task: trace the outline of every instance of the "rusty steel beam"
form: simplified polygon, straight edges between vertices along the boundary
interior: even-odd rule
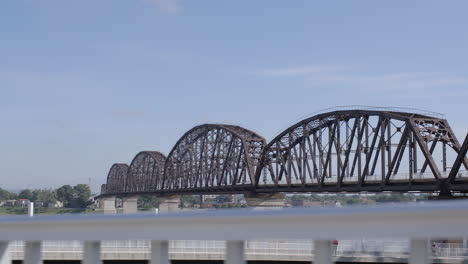
[[[439,169],[446,161],[445,154],[440,165],[433,156],[438,141],[457,150],[457,142],[446,120],[434,117],[412,113],[385,111],[351,110],[349,111],[336,111],[317,115],[301,121],[287,129],[268,143],[263,152],[256,174],[256,190],[273,188],[277,191],[289,192],[307,189],[312,192],[331,190],[354,191],[364,191],[375,190],[376,186],[382,191],[391,190],[445,189],[445,182]],[[317,168],[317,160],[322,161],[317,182],[305,168]],[[410,174],[398,173],[402,166],[408,168]],[[423,164],[422,170],[417,167],[418,161]],[[428,166],[431,172],[424,173]],[[406,151],[410,155],[403,155]]]
[[[461,168],[461,165],[465,162],[467,158],[466,157],[468,149],[468,133],[462,145],[459,149],[458,155],[452,167],[448,178],[450,183],[454,183],[456,177],[458,173]]]
[[[112,165],[110,169],[107,177],[107,181],[104,188],[106,193],[123,193],[125,190],[125,183],[128,171],[129,166],[127,164],[121,163],[117,163]]]
[[[242,186],[253,186],[255,181],[255,171],[263,148],[266,142],[262,137],[251,131],[241,127],[232,125],[210,124],[207,124],[195,127],[182,136],[171,151],[165,163],[164,175],[164,183],[161,190],[179,190],[196,188],[200,190],[220,186],[241,186],[237,189],[242,189]]]
[[[164,172],[164,166],[166,159],[165,155],[157,151],[142,151],[135,156],[129,167],[126,179],[125,186],[125,192],[138,192],[157,191],[161,189],[162,185],[163,178]]]
[[[461,146],[445,119],[414,113],[392,111],[360,110],[341,110],[316,115],[301,121],[286,129],[267,144],[264,138],[249,130],[238,126],[221,124],[207,124],[194,127],[183,135],[177,142],[167,157],[156,151],[144,151],[137,154],[129,166],[125,164],[114,164],[109,171],[106,184],[102,185],[101,195],[176,194],[234,193],[251,192],[322,192],[439,191],[445,193],[452,191],[468,191],[468,179],[457,180],[456,176],[462,165],[468,170],[468,160],[466,156],[468,145],[468,135]],[[447,157],[458,155],[447,178]]]

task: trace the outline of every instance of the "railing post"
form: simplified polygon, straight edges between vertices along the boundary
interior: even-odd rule
[[[225,264],[244,264],[246,263],[244,257],[244,241],[232,240],[234,241],[226,241],[226,245]]]
[[[463,256],[468,256],[468,248],[467,250],[468,244],[468,238],[466,237],[464,237],[463,240],[462,244],[463,252]]]
[[[27,241],[25,242],[24,253],[24,259],[23,263],[26,264],[41,264],[42,262],[41,242],[39,241]]]
[[[99,264],[101,263],[100,254],[100,247],[101,249],[100,241],[85,241],[83,247],[83,256],[82,263],[85,264]]]
[[[428,241],[425,239],[411,239],[410,244],[410,256],[409,263],[412,264],[425,264],[429,263],[429,259],[428,252],[429,251],[428,246]]]
[[[331,247],[332,241],[326,240],[317,240],[315,241],[314,242],[314,258],[313,263],[316,264],[331,264],[332,262],[332,249]]]
[[[151,242],[151,257],[150,264],[169,264],[168,244],[168,240],[154,240],[152,241]]]
[[[0,241],[0,264],[11,264],[11,258],[9,250],[9,242],[7,241]]]

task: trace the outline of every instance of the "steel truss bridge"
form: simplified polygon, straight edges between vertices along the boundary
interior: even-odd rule
[[[411,191],[436,192],[449,195],[454,192],[468,193],[468,135],[461,145],[446,120],[431,114],[402,111],[391,109],[339,110],[318,114],[292,125],[269,142],[256,133],[240,126],[221,124],[208,124],[197,126],[188,131],[180,138],[167,156],[157,151],[143,151],[137,154],[130,164],[115,163],[109,171],[106,184],[102,185],[101,196],[127,196],[143,194],[190,194],[235,193],[318,192],[377,192],[390,191],[407,192]]]

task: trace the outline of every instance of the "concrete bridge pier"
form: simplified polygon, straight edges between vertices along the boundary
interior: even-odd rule
[[[137,210],[137,205],[138,197],[136,196],[132,196],[130,197],[124,197],[122,200],[123,204],[123,212],[124,214],[128,214],[137,213],[138,209]]]
[[[159,204],[159,212],[174,212],[179,210],[180,200],[180,196],[178,195],[164,195],[166,196],[161,196],[159,197],[161,201]]]
[[[245,194],[244,195],[245,199],[248,206],[251,207],[259,209],[264,208],[280,208],[285,206],[285,194],[283,193],[247,193]]]
[[[99,207],[104,210],[104,214],[115,214],[116,212],[116,208],[115,204],[116,198],[115,196],[109,196],[111,197],[106,197],[99,200]]]

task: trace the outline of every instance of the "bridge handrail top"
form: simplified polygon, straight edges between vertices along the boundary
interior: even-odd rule
[[[435,202],[371,206],[354,206],[339,208],[302,208],[298,209],[253,211],[249,210],[226,210],[153,215],[149,214],[119,215],[72,215],[21,217],[0,217],[0,231],[3,240],[71,240],[96,240],[161,239],[179,240],[183,239],[208,240],[239,240],[280,238],[297,239],[317,239],[327,238],[331,239],[358,238],[364,236],[373,238],[467,236],[468,201],[451,201],[447,202]]]

